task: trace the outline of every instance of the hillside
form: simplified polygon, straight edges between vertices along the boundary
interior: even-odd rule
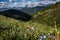
[[[18,10],[12,9],[11,9],[9,10],[0,12],[0,15],[3,15],[7,17],[14,18],[19,20],[26,21],[30,20],[31,17],[32,16],[26,13]]]
[[[48,25],[53,26],[56,20],[57,24],[57,26],[60,25],[60,2],[58,3],[57,3],[54,5],[48,7],[40,11],[33,16],[33,20],[39,23],[47,24]]]
[[[55,35],[55,33],[59,32],[60,32],[60,27],[57,32],[56,32],[54,27],[55,23],[55,21],[58,23],[56,23],[58,27],[60,24],[60,3],[56,3],[56,4],[48,7],[38,12],[34,15],[33,16],[30,20],[25,22],[26,21],[16,20],[15,18],[11,18],[1,15],[0,16],[0,40],[39,40],[39,37],[42,36],[48,36],[48,33],[52,34],[50,35]],[[44,39],[46,40],[55,40],[55,39],[47,37],[47,38]],[[0,13],[0,14],[4,14],[5,13]],[[60,34],[56,34],[56,35],[60,35]]]

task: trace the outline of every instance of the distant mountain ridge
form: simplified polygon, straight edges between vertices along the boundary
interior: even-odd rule
[[[30,12],[32,14],[39,10],[40,10],[46,6],[49,6],[47,5],[43,5],[45,6],[41,6],[31,7],[19,7],[7,8],[0,8],[0,13],[1,11],[5,11],[8,10],[13,9],[21,11],[28,13]],[[49,3],[49,5],[50,5],[50,4]]]
[[[30,19],[31,17],[32,16],[28,14],[21,11],[16,10],[14,9],[10,9],[10,10],[2,12],[0,12],[0,16],[1,15],[8,17],[13,18],[20,20],[21,20],[24,21],[22,20],[26,21]]]
[[[26,13],[30,15],[32,15],[39,11],[40,10],[46,7],[42,6],[35,6],[37,7],[30,8],[26,8],[26,7],[20,10],[21,11]]]

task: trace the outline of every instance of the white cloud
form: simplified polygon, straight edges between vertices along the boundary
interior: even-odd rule
[[[9,0],[9,2],[13,2],[15,0]]]
[[[26,7],[26,4],[28,8],[29,7],[41,6],[49,4],[53,4],[60,1],[60,0],[53,1],[53,0],[52,1],[50,0],[46,1],[48,0],[45,0],[37,2],[36,1],[37,0],[28,1],[28,3],[26,0],[22,0],[21,2],[12,3],[15,1],[18,1],[16,0],[9,0],[9,2],[12,2],[8,5],[6,6],[9,7],[14,7],[12,6],[17,7]],[[36,2],[32,2],[34,1]],[[4,3],[3,1],[2,3]]]

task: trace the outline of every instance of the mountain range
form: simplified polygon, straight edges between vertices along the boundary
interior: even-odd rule
[[[16,4],[17,3],[13,4],[13,3],[10,5],[9,5],[5,2],[6,3],[3,2],[1,3],[0,4],[0,10],[1,8],[0,12],[3,11],[11,9],[15,9],[28,13],[30,11],[31,14],[36,11],[37,10],[39,10],[40,8],[40,10],[46,6],[52,5],[56,3],[54,2],[46,2],[48,3],[44,2],[34,2],[36,3],[32,2],[29,2],[25,4],[20,3],[22,4],[19,3],[19,2]],[[32,11],[33,8],[33,12]],[[23,7],[23,5],[24,5],[24,6]],[[29,10],[29,11],[28,12],[28,10]]]

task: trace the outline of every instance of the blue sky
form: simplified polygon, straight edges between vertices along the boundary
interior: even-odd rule
[[[0,0],[0,1],[8,1],[8,0]],[[26,1],[32,1],[32,0],[26,0]],[[22,1],[22,0],[17,0],[17,1]],[[35,1],[39,1],[39,0],[35,0]],[[41,0],[40,0],[41,1]]]
[[[1,1],[9,1],[7,0],[0,0]],[[23,1],[21,0],[14,0],[17,1]],[[31,0],[25,0],[28,1],[33,1]]]
[[[44,1],[42,0],[25,0],[28,1]],[[0,2],[3,1],[8,2],[10,0],[0,0]],[[23,0],[13,0],[17,2],[18,2]],[[54,1],[55,0],[53,0],[53,1]]]

